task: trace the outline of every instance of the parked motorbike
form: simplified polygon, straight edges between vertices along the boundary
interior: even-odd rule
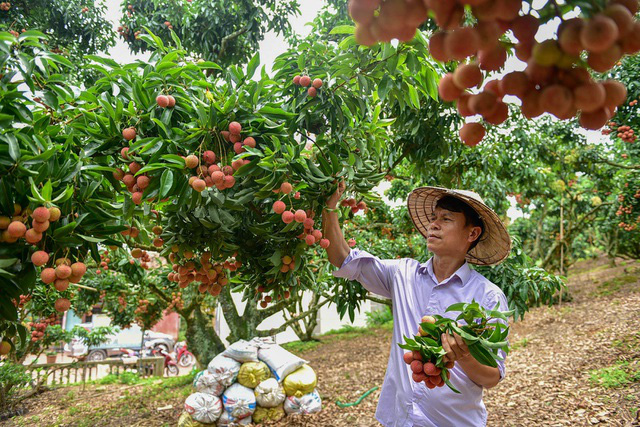
[[[169,375],[177,376],[179,373],[179,369],[177,364],[174,358],[170,353],[163,349],[158,348],[154,348],[151,353],[155,356],[162,355],[164,358],[164,366],[165,372]]]
[[[187,348],[187,344],[184,342],[178,342],[175,347],[177,354],[176,358],[179,365],[183,367],[187,367],[193,365],[195,362],[195,357]]]

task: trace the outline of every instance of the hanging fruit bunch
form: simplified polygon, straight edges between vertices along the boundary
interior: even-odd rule
[[[580,125],[587,129],[600,129],[613,117],[618,106],[624,103],[627,96],[626,86],[615,80],[596,81],[588,71],[603,73],[614,67],[624,55],[635,55],[640,49],[640,22],[633,18],[638,11],[638,0],[613,0],[606,3],[593,1],[579,3],[583,16],[565,20],[563,14],[574,11],[574,6],[559,6],[554,2],[548,2],[541,9],[533,10],[530,3],[514,0],[349,0],[349,11],[356,24],[355,36],[358,43],[370,46],[377,42],[388,42],[393,39],[405,42],[412,40],[418,27],[431,15],[440,29],[430,36],[429,45],[430,56],[441,62],[455,61],[458,65],[454,72],[446,74],[439,83],[439,95],[446,102],[456,102],[458,111],[462,117],[481,116],[484,122],[494,125],[502,124],[509,117],[509,109],[503,101],[505,94],[520,98],[522,115],[530,119],[547,112],[562,120],[578,117]],[[480,122],[467,122],[460,130],[460,139],[469,146],[477,145],[485,135],[485,125]],[[491,74],[503,72],[509,51],[514,51],[517,58],[527,63],[524,71],[512,71],[490,80]],[[556,32],[547,40],[538,41],[535,37],[541,24],[557,17],[562,21]]]
[[[487,366],[497,367],[497,360],[501,360],[499,350],[509,353],[509,346],[506,340],[509,332],[509,327],[494,320],[502,320],[506,322],[512,311],[504,312],[498,311],[498,306],[493,310],[487,310],[474,301],[470,303],[458,303],[447,307],[446,312],[460,311],[456,319],[447,318],[439,315],[429,316],[424,316],[420,324],[418,333],[413,339],[405,337],[405,344],[398,344],[402,349],[409,350],[403,357],[405,363],[410,365],[412,373],[412,379],[416,382],[424,382],[429,389],[446,385],[453,391],[459,393],[450,382],[450,370],[455,364],[445,358],[446,352],[443,348],[441,338],[443,334],[459,334],[468,347],[470,354],[480,363]]]

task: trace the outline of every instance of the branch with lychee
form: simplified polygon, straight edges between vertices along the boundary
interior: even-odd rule
[[[502,320],[506,323],[508,317],[512,315],[513,311],[502,312],[498,311],[499,305],[492,311],[480,306],[475,300],[470,303],[457,303],[448,307],[444,312],[460,311],[460,315],[455,320],[438,315],[422,317],[418,332],[413,339],[405,337],[405,343],[397,344],[402,348],[409,351],[403,355],[404,362],[410,365],[412,373],[412,379],[416,382],[424,382],[426,387],[431,389],[447,385],[453,392],[460,393],[450,382],[450,369],[454,368],[454,363],[446,359],[446,352],[443,348],[441,338],[443,334],[458,334],[468,346],[470,354],[480,363],[487,366],[497,367],[497,361],[502,359],[499,354],[499,350],[509,353],[509,346],[506,340],[509,332],[509,327],[495,320]]]

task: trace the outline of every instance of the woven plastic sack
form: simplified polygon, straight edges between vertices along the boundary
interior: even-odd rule
[[[223,405],[226,412],[233,417],[241,419],[252,415],[256,408],[256,399],[253,390],[238,383],[237,382],[224,391],[222,398]]]
[[[313,369],[308,365],[303,365],[294,372],[290,374],[284,379],[283,384],[284,390],[287,396],[301,397],[309,393],[313,392],[317,384],[317,376]]]
[[[280,346],[276,344],[271,345],[265,345],[259,349],[258,356],[261,361],[265,362],[278,382],[282,382],[285,377],[296,370],[301,366],[308,362],[291,353]]]
[[[267,365],[262,362],[244,362],[241,367],[237,378],[237,382],[246,387],[250,388],[254,388],[263,381],[271,377],[271,373]]]
[[[287,414],[312,414],[320,411],[322,407],[321,399],[316,389],[313,392],[300,397],[291,396],[287,397],[284,403],[284,409]]]
[[[257,403],[260,407],[269,408],[275,407],[283,403],[286,397],[282,385],[274,378],[270,378],[260,383],[255,389],[254,392]]]
[[[247,341],[243,340],[239,340],[227,348],[223,353],[224,355],[237,361],[242,363],[245,362],[258,362],[258,348],[254,342]]]
[[[198,422],[194,420],[193,419],[189,413],[185,412],[183,412],[180,417],[178,421],[178,427],[205,427],[206,425],[202,423]]]
[[[239,419],[234,417],[230,415],[226,412],[223,413],[218,421],[217,426],[220,427],[236,427],[248,425],[252,424],[252,417],[250,416],[245,418]]]
[[[225,387],[229,386],[235,382],[241,366],[241,364],[235,360],[227,357],[222,354],[220,354],[210,361],[207,369],[213,376],[216,381]]]
[[[217,381],[215,377],[212,373],[207,370],[203,370],[197,374],[194,380],[193,385],[197,391],[205,393],[212,394],[219,397],[224,391],[225,387]]]
[[[282,403],[276,407],[270,408],[257,407],[252,417],[254,423],[271,422],[279,421],[281,419],[286,415]]]
[[[250,342],[258,348],[258,350],[272,345],[276,345],[275,339],[272,337],[254,337]]]
[[[187,397],[185,404],[185,411],[196,421],[203,423],[213,423],[219,418],[222,412],[223,408],[221,401],[219,398],[211,394],[196,392]]]

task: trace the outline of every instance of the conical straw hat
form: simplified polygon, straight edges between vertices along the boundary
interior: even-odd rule
[[[430,218],[435,209],[438,200],[444,196],[453,196],[465,202],[477,212],[484,225],[484,231],[477,245],[467,253],[466,260],[470,263],[478,265],[495,265],[500,263],[508,257],[511,249],[511,240],[505,226],[496,213],[486,205],[480,196],[475,192],[463,190],[457,190],[435,187],[419,187],[411,192],[408,197],[407,203],[409,215],[417,229],[423,236],[427,237]]]

